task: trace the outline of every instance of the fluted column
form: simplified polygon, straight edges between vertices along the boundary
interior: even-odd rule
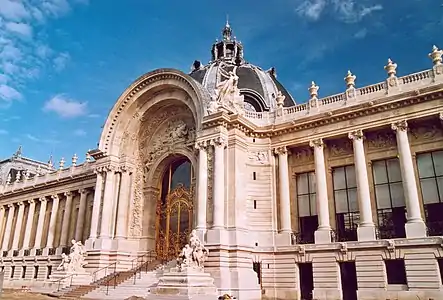
[[[29,208],[26,223],[26,228],[23,242],[22,249],[26,250],[29,249],[30,242],[33,224],[34,217],[35,211],[35,201],[33,200],[29,200],[28,202],[29,204]]]
[[[15,211],[15,207],[14,204],[8,204],[9,209],[6,223],[3,241],[2,246],[2,250],[5,251],[9,250],[9,245],[12,228],[14,215]]]
[[[89,239],[94,240],[97,238],[98,234],[98,227],[102,197],[103,181],[103,168],[100,167],[95,170],[96,176],[97,174],[96,184],[94,192],[94,196],[92,213],[91,222],[90,235]]]
[[[40,204],[39,216],[37,226],[36,232],[34,245],[34,249],[41,249],[42,240],[43,234],[43,229],[45,220],[47,205],[47,199],[43,197],[39,198]]]
[[[292,232],[291,223],[290,195],[289,181],[288,162],[288,151],[286,147],[280,147],[274,150],[278,156],[279,184],[280,207],[281,227],[281,232],[288,233]]]
[[[53,195],[52,197],[51,195],[52,201],[52,207],[49,225],[47,240],[46,248],[50,249],[54,247],[54,243],[56,224],[59,206],[59,196],[57,195]]]
[[[71,217],[72,203],[73,197],[73,193],[69,191],[64,193],[65,197],[66,197],[65,208],[63,216],[61,233],[60,242],[60,246],[63,247],[68,245],[69,225],[70,225]]]
[[[84,222],[85,218],[87,203],[87,196],[89,192],[89,190],[85,189],[81,189],[80,191],[79,189],[80,197],[79,210],[78,212],[76,224],[75,235],[75,240],[78,241],[82,241],[83,237]]]
[[[115,174],[115,168],[109,165],[106,170],[105,188],[104,191],[103,202],[104,204],[102,210],[101,227],[100,238],[107,238],[111,237],[111,228],[112,222],[111,224],[112,219],[114,203],[114,196],[115,188],[114,184]]]
[[[0,234],[1,234],[5,216],[5,208],[2,204],[0,207]]]
[[[213,192],[213,229],[219,229],[224,228],[225,206],[225,195],[224,191],[225,187],[224,181],[225,177],[224,166],[224,151],[226,144],[226,140],[222,137],[211,140],[211,143],[214,147],[214,172],[213,177],[214,181]]]
[[[314,150],[315,171],[316,183],[316,203],[318,215],[318,221],[319,225],[318,229],[315,233],[315,243],[319,244],[324,243],[331,243],[331,230],[329,216],[329,205],[328,201],[326,171],[324,156],[324,144],[322,139],[316,139],[310,141],[310,145]]]
[[[205,230],[207,225],[207,205],[208,173],[208,167],[207,144],[206,140],[201,142],[197,142],[195,146],[199,153],[198,162],[198,172],[197,195],[198,199],[197,204],[197,224],[196,229],[201,230]]]
[[[128,220],[129,216],[128,215],[130,202],[131,180],[132,170],[128,167],[124,166],[120,168],[121,174],[121,185],[120,192],[118,198],[117,220],[116,231],[116,238],[127,238]]]
[[[19,249],[19,245],[22,227],[23,224],[24,212],[25,207],[23,202],[18,202],[17,204],[19,208],[17,216],[16,224],[13,238],[12,245],[12,250],[17,250]]]
[[[415,175],[414,166],[407,133],[408,127],[407,122],[404,120],[392,124],[391,127],[396,133],[397,146],[399,155],[399,159],[401,172],[403,189],[407,211],[407,224],[405,225],[406,237],[411,238],[422,237],[426,236],[426,227],[421,215],[420,204],[418,195],[417,184]]]
[[[364,137],[362,130],[356,130],[348,134],[348,138],[352,140],[354,152],[354,161],[356,178],[357,188],[357,195],[359,207],[360,219],[359,227],[357,229],[358,240],[361,241],[375,240],[375,227],[373,221],[368,177],[367,170],[366,160],[363,141]]]

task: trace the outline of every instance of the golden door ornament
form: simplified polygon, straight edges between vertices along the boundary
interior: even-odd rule
[[[186,188],[181,184],[178,184],[176,188],[167,195],[165,203],[163,205],[159,200],[157,207],[157,221],[158,227],[156,249],[159,259],[166,260],[175,259],[178,255],[183,247],[187,243],[187,239],[192,228],[193,216],[193,203],[191,191]]]

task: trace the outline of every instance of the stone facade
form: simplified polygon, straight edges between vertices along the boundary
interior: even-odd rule
[[[220,293],[230,293],[242,300],[266,298],[271,299],[439,299],[443,298],[442,271],[443,263],[443,78],[442,51],[434,47],[430,54],[433,64],[432,69],[401,77],[396,76],[396,64],[389,60],[386,66],[387,78],[383,82],[360,88],[355,87],[356,76],[349,72],[345,78],[346,90],[342,94],[319,98],[319,87],[312,81],[307,102],[296,105],[284,105],[284,95],[280,92],[268,110],[258,111],[232,109],[218,91],[217,99],[206,85],[177,70],[159,69],[141,76],[122,94],[109,114],[101,136],[98,149],[90,151],[85,162],[66,167],[63,160],[58,169],[13,181],[5,181],[0,188],[0,217],[2,254],[0,265],[5,272],[5,284],[11,286],[44,285],[72,238],[84,242],[88,251],[86,270],[90,272],[116,261],[119,269],[130,269],[132,258],[151,250],[167,255],[161,245],[162,209],[168,211],[171,192],[165,191],[166,170],[179,159],[184,159],[192,165],[188,183],[175,189],[193,200],[186,205],[191,229],[195,228],[211,254],[205,268],[213,276]],[[232,57],[228,55],[232,43],[229,30],[225,28],[223,41],[213,61],[243,60],[243,46]],[[242,89],[220,79],[218,83],[237,101]],[[169,189],[175,183],[169,177]],[[172,219],[166,219],[169,228]]]

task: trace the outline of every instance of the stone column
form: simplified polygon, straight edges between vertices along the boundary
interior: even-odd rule
[[[103,179],[103,168],[98,168],[94,171],[97,175],[96,184],[94,192],[94,196],[92,213],[91,220],[90,236],[89,238],[90,240],[94,240],[97,238],[98,234],[98,227],[100,212],[100,208],[102,199]]]
[[[12,246],[11,250],[17,250],[19,249],[19,245],[22,227],[23,223],[24,211],[25,207],[23,202],[18,202],[17,204],[19,208],[18,212],[17,217],[14,235],[13,237]]]
[[[213,177],[214,181],[213,192],[213,229],[220,229],[224,228],[225,208],[225,186],[224,181],[225,177],[224,166],[224,151],[226,144],[226,139],[219,137],[210,141],[214,147],[214,172]]]
[[[64,193],[65,197],[66,197],[65,208],[63,216],[60,241],[60,246],[63,247],[68,245],[69,226],[70,224],[72,206],[73,194],[73,193],[69,191]]]
[[[41,246],[43,234],[43,229],[45,220],[47,205],[47,199],[43,197],[39,198],[40,204],[39,216],[37,226],[36,232],[34,245],[34,249],[41,249]]]
[[[111,230],[113,210],[114,204],[113,206],[114,200],[115,188],[114,184],[115,174],[115,170],[113,166],[108,166],[106,173],[105,186],[103,198],[103,202],[104,204],[102,210],[101,227],[100,238],[106,239],[111,237]]]
[[[281,227],[281,233],[291,233],[292,230],[291,225],[291,220],[290,197],[289,179],[288,164],[288,152],[286,147],[280,147],[274,150],[278,156],[279,184],[280,207]]]
[[[80,196],[80,200],[79,209],[77,217],[75,233],[75,240],[78,241],[82,241],[83,237],[84,222],[85,218],[87,203],[87,198],[89,191],[90,190],[85,189],[81,189],[80,191],[79,189]]]
[[[195,148],[199,150],[198,166],[198,170],[197,197],[197,224],[196,229],[203,231],[206,229],[207,223],[207,218],[206,214],[207,210],[207,200],[208,178],[208,166],[207,145],[207,141],[196,143]]]
[[[348,134],[349,139],[353,141],[355,173],[356,175],[358,206],[359,204],[360,222],[357,231],[358,240],[363,241],[376,240],[375,231],[375,227],[373,221],[368,176],[363,140],[364,136],[362,130],[356,130]]]
[[[2,251],[6,251],[9,249],[9,245],[11,233],[13,222],[14,215],[15,211],[15,207],[14,204],[8,204],[9,209],[6,223],[3,241],[2,247]]]
[[[329,207],[327,189],[327,184],[325,163],[324,156],[324,144],[322,139],[310,140],[310,147],[314,148],[315,173],[316,181],[316,203],[318,215],[318,221],[319,225],[318,229],[315,233],[315,244],[330,243],[331,241],[331,230],[329,216]]]
[[[118,200],[119,198],[117,213],[116,238],[127,238],[128,221],[129,217],[128,215],[130,202],[131,180],[132,170],[125,166],[120,168],[121,174],[121,187],[119,193]]]
[[[2,204],[0,207],[0,235],[3,227],[3,226],[5,215],[5,208]]]
[[[56,224],[59,206],[59,199],[58,195],[54,195],[50,197],[53,199],[51,200],[53,200],[51,213],[50,218],[46,248],[50,249],[54,247],[54,243]]]
[[[403,189],[407,211],[407,224],[405,224],[406,238],[418,238],[426,236],[426,226],[421,216],[420,205],[418,194],[417,185],[414,168],[407,132],[408,127],[407,122],[404,120],[392,124],[391,127],[396,133],[397,146],[399,155]]]
[[[29,207],[26,224],[26,228],[24,237],[22,249],[26,250],[29,249],[30,242],[33,224],[33,222],[35,211],[35,201],[33,200],[29,200],[28,203],[29,203]]]

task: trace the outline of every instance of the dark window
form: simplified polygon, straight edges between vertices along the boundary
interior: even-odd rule
[[[260,284],[260,286],[262,282],[261,273],[261,263],[259,262],[253,262],[253,270],[256,272],[258,280],[258,284]]]
[[[47,279],[49,279],[51,274],[52,274],[52,266],[47,266]]]
[[[347,166],[334,168],[332,173],[336,216],[336,225],[337,241],[357,241],[357,228],[359,221],[359,211],[357,199],[357,191],[355,171],[354,165]]]
[[[38,277],[39,266],[34,266],[34,277],[33,275],[34,279],[35,279],[39,278]]]
[[[377,217],[379,229],[379,237],[383,239],[388,238],[404,238],[405,234],[406,212],[404,198],[399,160],[395,158],[385,160],[373,161],[372,164],[376,202],[377,206]]]
[[[13,278],[14,276],[15,270],[15,266],[11,266],[11,271],[10,278]]]
[[[256,172],[253,172],[253,180],[256,180]]]
[[[443,158],[443,151],[436,151],[434,152],[424,153],[417,155],[417,164],[421,189],[428,232],[429,236],[439,236],[443,235]]]
[[[22,274],[21,278],[24,279],[26,275],[26,266],[23,266],[22,269]]]
[[[402,259],[396,259],[392,260],[385,260],[385,262],[387,277],[388,284],[407,285],[407,280],[405,267],[404,260]]]
[[[253,204],[254,202],[254,209],[257,209],[257,200],[254,200]]]
[[[297,174],[296,178],[297,188],[297,197],[299,220],[299,233],[297,233],[296,240],[297,243],[314,243],[314,234],[318,227],[318,223],[316,203],[316,189],[315,172],[309,172],[307,173]]]

